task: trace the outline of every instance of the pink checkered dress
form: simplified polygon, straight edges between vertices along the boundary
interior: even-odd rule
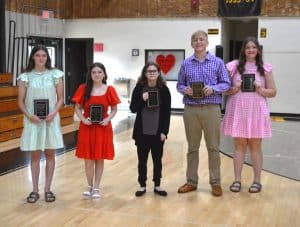
[[[222,121],[221,129],[224,135],[228,135],[233,137],[246,138],[267,138],[272,136],[271,129],[271,124],[268,106],[266,98],[262,96],[255,92],[243,92],[239,91],[239,92],[233,95],[228,96],[225,114]],[[241,75],[237,70],[237,66],[238,62],[236,61],[229,62],[226,66],[230,73],[233,84],[237,83],[237,81],[241,80]],[[245,68],[245,73],[255,73],[255,80],[260,81],[263,87],[265,84],[265,78],[258,73],[255,63],[246,63]],[[266,72],[271,72],[273,67],[269,64],[264,64],[264,68]]]

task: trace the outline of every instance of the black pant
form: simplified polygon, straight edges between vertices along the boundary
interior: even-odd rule
[[[143,135],[141,140],[136,143],[137,147],[138,163],[138,181],[141,187],[146,187],[147,173],[147,163],[149,151],[151,150],[152,159],[153,163],[153,179],[155,186],[160,186],[160,182],[162,169],[162,163],[163,149],[164,141],[160,141],[160,135],[154,135],[156,136],[148,135]]]

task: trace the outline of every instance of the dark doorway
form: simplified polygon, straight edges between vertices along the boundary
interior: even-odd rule
[[[236,59],[240,58],[239,57],[240,52],[242,44],[243,41],[238,41],[230,40],[229,58],[229,61]]]
[[[66,104],[70,104],[70,101],[74,93],[80,84],[84,83],[86,79],[86,74],[88,70],[89,65],[93,64],[93,39],[91,38],[83,39],[69,38],[65,40],[65,69],[66,77],[65,75],[66,100]]]

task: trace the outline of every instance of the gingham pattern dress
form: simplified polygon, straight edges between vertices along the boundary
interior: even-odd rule
[[[243,92],[239,91],[239,92],[233,95],[228,96],[226,107],[225,114],[222,121],[221,128],[224,135],[228,135],[237,138],[267,138],[272,136],[271,129],[271,124],[269,111],[267,102],[266,98],[260,95],[256,92]],[[229,62],[226,66],[230,73],[233,85],[237,83],[241,79],[241,75],[237,70],[237,66],[238,62],[236,61]],[[262,86],[265,87],[265,78],[257,72],[257,66],[253,63],[249,63],[247,62],[245,66],[245,73],[255,73],[255,80],[260,81]],[[264,64],[264,68],[265,72],[271,72],[273,67],[269,64]]]

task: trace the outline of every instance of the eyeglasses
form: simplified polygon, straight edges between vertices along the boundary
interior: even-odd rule
[[[158,72],[158,70],[147,70],[146,72],[150,74],[153,74]]]

